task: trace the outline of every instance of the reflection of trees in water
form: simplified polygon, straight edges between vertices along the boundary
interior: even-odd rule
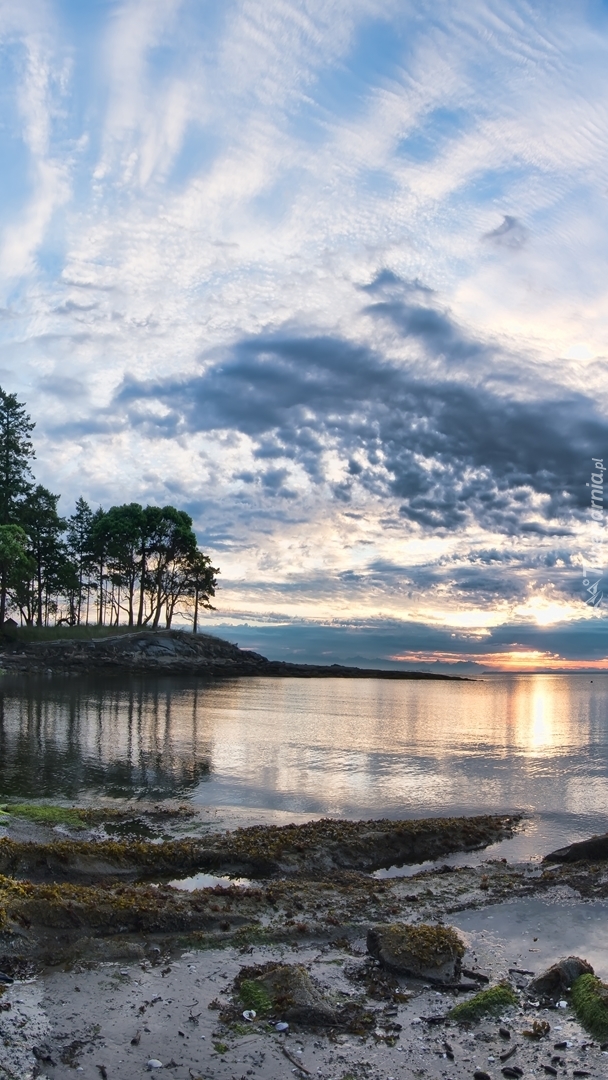
[[[122,681],[94,679],[65,680],[61,683],[5,680],[0,691],[0,793],[5,796],[74,798],[85,790],[113,796],[143,796],[153,798],[186,795],[210,774],[211,739],[205,736],[205,691],[192,680],[181,679]]]

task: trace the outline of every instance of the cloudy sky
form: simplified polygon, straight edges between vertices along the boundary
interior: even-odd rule
[[[602,529],[588,511],[593,457],[608,459],[607,342],[608,242],[608,4],[601,0],[207,0],[0,0],[0,385],[25,401],[36,424],[37,478],[61,494],[64,514],[81,493],[95,506],[134,500],[175,504],[192,513],[202,545],[223,572],[213,624],[268,655],[363,662],[533,668],[608,665],[607,604],[587,604],[600,570],[585,577],[584,558],[603,564]]]

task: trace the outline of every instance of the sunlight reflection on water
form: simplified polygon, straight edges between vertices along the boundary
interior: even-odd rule
[[[4,679],[0,696],[0,793],[5,797],[92,800],[102,798],[190,799],[225,823],[300,820],[321,815],[357,817],[401,817],[522,810],[534,816],[522,838],[512,844],[527,855],[608,828],[608,676],[595,674],[593,683],[587,676],[491,676],[475,682],[397,682],[378,680],[331,680],[249,679],[207,686],[187,678],[150,681],[50,680],[37,683]]]

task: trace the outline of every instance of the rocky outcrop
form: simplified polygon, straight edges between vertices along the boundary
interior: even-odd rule
[[[544,862],[555,863],[573,863],[586,860],[600,861],[608,859],[608,833],[594,836],[587,840],[573,843],[563,848],[558,849],[544,857]]]
[[[241,649],[236,645],[212,635],[173,630],[142,630],[131,633],[118,633],[114,636],[85,639],[65,639],[24,643],[17,640],[5,643],[0,658],[0,666],[11,672],[36,673],[73,673],[198,675],[209,678],[230,678],[246,676],[412,679],[450,680],[452,676],[424,673],[376,670],[330,665],[309,665],[270,661],[256,652]]]
[[[259,673],[267,663],[266,659],[257,653],[239,649],[238,646],[211,635],[193,634],[181,631],[163,631],[144,630],[131,633],[88,639],[65,639],[14,644],[6,647],[0,659],[2,666],[11,671],[42,672],[114,673],[145,673],[198,674],[210,676],[250,675]]]
[[[103,841],[55,840],[49,843],[19,842],[6,838],[0,839],[0,873],[36,881],[66,881],[129,880],[144,876],[168,876],[197,871],[218,872],[262,878],[284,875],[330,874],[336,871],[372,871],[395,864],[417,863],[456,851],[474,850],[511,835],[519,818],[498,815],[448,819],[352,821],[324,819],[299,825],[277,826],[254,826],[225,834],[210,834],[203,839],[184,839],[160,843]]]

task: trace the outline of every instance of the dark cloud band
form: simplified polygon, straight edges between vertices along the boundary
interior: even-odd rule
[[[582,479],[588,460],[608,442],[608,422],[585,395],[542,391],[542,399],[522,400],[506,393],[501,394],[462,376],[462,361],[467,357],[488,367],[493,347],[469,339],[447,314],[434,307],[431,293],[418,283],[400,289],[395,275],[383,276],[369,288],[394,292],[367,310],[393,321],[405,339],[414,337],[432,358],[458,363],[460,375],[422,378],[417,367],[391,363],[370,349],[338,337],[275,333],[237,342],[227,360],[188,377],[152,382],[126,380],[117,395],[114,407],[127,413],[129,422],[163,438],[195,431],[236,430],[253,439],[260,473],[239,474],[244,483],[259,480],[267,494],[290,494],[286,466],[291,460],[304,468],[314,483],[326,483],[323,454],[331,447],[344,462],[344,480],[332,486],[336,497],[347,501],[355,483],[377,494],[398,499],[402,515],[424,528],[455,529],[473,520],[486,529],[514,534],[568,535],[568,517],[580,513],[585,503]],[[162,420],[150,408],[151,401],[163,406]]]

